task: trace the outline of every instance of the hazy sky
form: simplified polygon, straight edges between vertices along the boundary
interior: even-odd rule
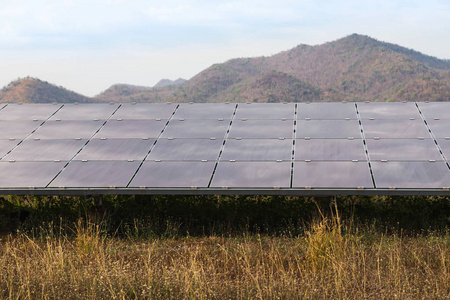
[[[213,64],[239,57],[267,56],[303,44],[315,45],[335,40],[353,33],[368,35],[379,40],[398,44],[436,57],[450,59],[450,1],[446,0],[353,0],[338,1],[328,0],[278,0],[274,1],[258,0],[225,1],[205,0],[167,0],[161,1],[121,0],[0,0],[0,88],[19,77],[31,76],[42,79],[88,96],[96,95],[115,83],[124,83],[151,86],[163,78],[176,79],[180,77],[188,79]]]

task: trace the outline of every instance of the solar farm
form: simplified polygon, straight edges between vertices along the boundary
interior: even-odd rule
[[[447,195],[450,185],[450,103],[363,103],[345,102],[341,103],[256,104],[240,103],[200,104],[196,103],[166,104],[8,104],[0,106],[0,187],[2,194],[238,194],[303,195],[375,194]]]

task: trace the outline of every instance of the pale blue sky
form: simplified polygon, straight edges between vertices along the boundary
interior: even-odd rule
[[[402,1],[348,0],[343,1],[323,0],[279,0],[275,1],[257,0],[226,1],[186,0],[145,1],[136,0],[0,0],[0,88],[18,77],[33,76],[89,96],[96,95],[116,82],[152,86],[161,78],[176,79],[180,77],[188,79],[214,63],[220,63],[235,57],[267,56],[303,44],[316,45],[355,33],[364,34],[383,41],[395,43],[440,58],[450,58],[450,0],[416,0]]]

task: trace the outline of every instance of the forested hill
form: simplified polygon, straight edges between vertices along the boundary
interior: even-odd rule
[[[54,86],[36,79],[27,78],[12,83],[0,91],[0,102],[90,102],[94,101],[119,102],[261,102],[345,101],[450,101],[450,61],[433,57],[393,44],[382,42],[366,36],[354,34],[344,38],[317,46],[299,45],[294,48],[269,57],[241,58],[233,59],[221,64],[214,64],[187,81],[181,80],[174,81],[162,80],[155,88],[121,84],[115,85],[93,98],[88,98],[62,88]]]
[[[63,103],[70,103],[77,102],[81,103],[90,102],[99,102],[95,99],[86,97],[61,87],[56,86],[45,81],[40,80],[36,78],[27,77],[25,78],[16,80],[0,90],[0,102],[23,103],[50,103],[54,102]]]

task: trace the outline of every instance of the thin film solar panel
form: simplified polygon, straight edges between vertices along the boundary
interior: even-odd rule
[[[450,187],[450,172],[444,161],[428,162],[419,161],[411,162],[399,162],[389,161],[387,162],[372,162],[371,164],[375,183],[377,188],[409,188],[413,189],[430,188],[443,188]]]
[[[224,138],[227,132],[230,122],[229,120],[213,120],[207,119],[203,120],[191,119],[180,120],[176,119],[173,119],[169,121],[168,125],[161,136],[163,138],[193,138],[197,139],[202,138],[215,138],[220,139]]]
[[[357,119],[355,104],[350,102],[350,103],[344,102],[346,103],[301,103],[297,104],[297,119],[311,119],[334,120]]]
[[[163,161],[159,162],[151,161],[145,161],[131,183],[129,187],[168,188],[188,188],[195,187],[204,188],[208,186],[211,177],[215,166],[215,162],[181,161]]]
[[[66,121],[75,120],[79,121],[82,120],[105,120],[109,118],[119,106],[119,104],[105,104],[90,104],[86,105],[74,104],[65,104],[57,113],[52,116],[50,120],[62,120]]]
[[[51,121],[49,120],[36,130],[29,138],[44,139],[88,139],[92,137],[100,128],[103,124],[103,121],[91,121],[93,120],[80,121],[76,120],[72,121]]]
[[[361,119],[368,119],[372,118],[377,119],[408,119],[413,118],[420,119],[420,115],[418,110],[414,102],[394,102],[390,103],[376,102],[371,102],[367,103],[363,102],[361,103],[357,103],[357,108],[360,115]]]
[[[293,143],[292,139],[285,139],[281,140],[277,139],[242,139],[238,140],[234,139],[228,139],[225,144],[221,157],[221,160],[251,161],[278,161],[276,160],[290,161],[292,156],[292,151]]]
[[[353,138],[357,139],[362,137],[358,120],[297,120],[297,124],[296,135],[297,138],[313,138],[326,139],[324,138],[341,139]]]
[[[101,187],[105,188],[114,187],[126,187],[129,182],[137,170],[141,162],[137,161],[75,161],[71,161],[68,165],[49,186],[55,188],[63,187],[82,188],[92,188]]]
[[[216,161],[219,155],[221,147],[223,143],[223,139],[213,139],[215,140],[207,139],[164,139],[160,138],[157,142],[155,146],[147,158],[147,160],[175,160],[179,161],[190,160],[201,160]]]
[[[4,157],[5,160],[26,161],[54,161],[56,160],[67,161],[73,158],[76,153],[84,146],[87,140],[64,139],[48,140],[42,140],[26,139],[8,155]]]
[[[432,138],[425,124],[422,119],[395,119],[380,119],[370,120],[364,119],[361,120],[364,133],[365,137],[370,139],[375,138],[382,138],[380,139],[389,138],[411,139],[422,138]]]
[[[361,188],[373,188],[373,186],[368,163],[363,161],[358,162],[348,161],[315,161],[307,162],[295,161],[294,165],[293,182],[292,186],[295,188],[352,188],[356,189]]]
[[[153,139],[91,139],[87,145],[82,150],[74,159],[79,160],[137,160],[142,161],[150,150],[155,140]]]
[[[28,136],[42,124],[42,121],[31,121],[27,120],[25,121],[0,121],[0,139],[9,139],[22,140]]]
[[[267,138],[271,139],[286,138],[292,138],[294,133],[294,120],[247,120],[235,119],[232,123],[228,137],[231,138],[249,138],[262,139]]]
[[[220,161],[215,172],[211,185],[211,187],[222,188],[290,188],[291,166],[291,162],[266,162],[268,161],[249,162],[235,161],[237,162]]]
[[[370,159],[373,160],[416,161],[443,160],[443,159],[433,139],[381,139],[377,140],[371,139],[367,139],[366,142]]]
[[[175,119],[199,119],[203,120],[210,119],[224,119],[229,120],[232,118],[236,105],[237,104],[217,103],[181,103],[175,113],[173,117]]]
[[[433,119],[450,119],[450,103],[448,102],[430,102],[426,103],[420,102],[422,103],[417,103],[420,110],[424,116],[427,120],[427,121]]]
[[[0,120],[11,121],[17,120],[30,121],[36,120],[43,121],[47,119],[59,109],[63,105],[59,104],[9,104],[0,111]]]
[[[362,139],[311,139],[307,140],[303,139],[295,139],[295,160],[340,160],[344,161],[361,160],[366,160],[366,156],[364,146]]]
[[[0,174],[6,174],[0,177],[0,188],[31,188],[29,187],[43,188],[47,186],[50,181],[54,178],[67,162],[14,162],[0,161]]]
[[[20,141],[18,140],[0,140],[0,159],[4,156],[17,145]]]
[[[136,103],[134,104],[130,103],[126,103],[121,105],[119,109],[116,111],[112,117],[113,119],[134,120],[140,120],[163,119],[169,119],[175,111],[177,104],[173,104],[165,103],[167,104],[157,103]]]
[[[431,119],[427,119],[427,124],[429,127],[434,137],[439,139],[444,138],[450,138],[450,119],[441,119],[437,120]]]
[[[287,104],[279,103],[249,103],[247,104],[238,104],[237,111],[236,109],[235,119],[279,119],[277,120],[286,119],[291,119],[291,120],[295,118],[295,105],[291,103]]]
[[[112,119],[106,122],[106,123],[95,136],[95,138],[131,138],[135,139],[144,138],[157,138],[161,133],[165,126],[166,126],[167,120],[126,120],[120,121]]]

